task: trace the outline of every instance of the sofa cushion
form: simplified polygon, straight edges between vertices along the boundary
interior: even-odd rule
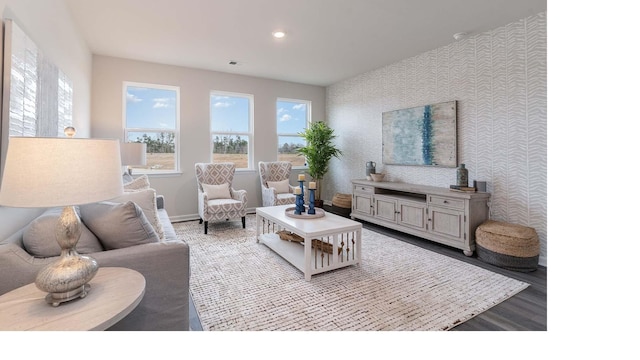
[[[35,219],[24,229],[22,240],[26,251],[35,257],[43,258],[57,256],[61,255],[61,249],[56,239],[55,232],[56,225],[63,208],[51,208]],[[78,253],[84,254],[103,251],[101,243],[93,232],[89,230],[85,224],[81,222],[80,225],[81,233],[80,238],[76,246]]]
[[[150,188],[150,185],[148,177],[146,174],[144,174],[130,181],[123,184],[124,190],[125,191],[134,191],[148,189]]]
[[[123,203],[129,201],[136,203],[141,208],[149,222],[150,222],[160,239],[165,240],[162,224],[159,218],[157,210],[157,202],[155,189],[147,189],[127,192],[123,195],[109,200],[110,202]]]
[[[209,200],[218,199],[230,199],[231,197],[230,188],[228,183],[218,185],[214,184],[208,184],[202,183],[202,186]]]
[[[86,224],[96,235],[106,250],[124,248],[132,246],[160,241],[159,237],[148,220],[140,206],[132,201],[128,201],[123,203],[105,202],[94,203],[80,206],[81,217]]]
[[[275,189],[277,194],[288,193],[290,192],[289,188],[290,184],[289,185],[289,180],[285,179],[286,180],[278,181],[267,181],[267,184],[269,188],[273,188]]]

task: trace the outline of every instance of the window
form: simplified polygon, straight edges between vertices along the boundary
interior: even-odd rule
[[[222,92],[215,91],[211,93],[210,100],[212,157],[211,158],[212,162],[231,162],[235,163],[237,169],[250,169],[252,164],[253,130],[253,95]]]
[[[277,99],[277,122],[278,144],[278,161],[290,161],[294,167],[296,166],[300,167],[305,166],[305,158],[297,153],[297,149],[306,145],[305,140],[298,134],[305,131],[310,121],[311,101],[285,99]]]
[[[124,137],[126,142],[141,142],[147,144],[147,157],[145,166],[132,166],[134,172],[150,174],[157,173],[169,173],[179,171],[178,157],[179,141],[179,87],[149,84],[144,84],[124,82],[124,92],[125,132]]]
[[[5,66],[11,66],[4,70],[10,73],[9,84],[9,101],[3,105],[8,107],[9,128],[8,136],[65,137],[64,128],[72,125],[72,112],[73,88],[71,80],[52,62],[48,58],[19,26],[10,20],[6,20],[5,29],[12,36],[6,39],[6,45],[11,55],[10,59]]]

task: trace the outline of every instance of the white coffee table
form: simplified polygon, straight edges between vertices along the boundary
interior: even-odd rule
[[[281,256],[304,274],[305,280],[310,281],[313,275],[348,266],[361,263],[361,246],[362,224],[356,221],[326,212],[325,216],[317,218],[296,218],[285,215],[285,210],[292,207],[292,205],[280,205],[282,206],[262,207],[256,208],[256,241],[265,245]],[[304,239],[304,243],[283,240],[275,233],[282,230],[288,231],[298,235]],[[313,240],[324,242],[325,252],[319,246],[315,247],[311,246]]]

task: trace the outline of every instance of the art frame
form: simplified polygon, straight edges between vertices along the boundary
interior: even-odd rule
[[[383,154],[382,159],[384,164],[393,165],[413,165],[420,166],[457,167],[457,100],[447,102],[390,111],[382,113],[382,146]]]

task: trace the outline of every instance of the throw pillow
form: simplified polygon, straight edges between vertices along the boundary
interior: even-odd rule
[[[209,200],[218,199],[230,199],[231,197],[230,188],[228,183],[218,185],[206,184],[203,183],[202,186]]]
[[[35,219],[26,227],[23,233],[23,243],[26,251],[32,255],[41,258],[56,256],[61,255],[61,249],[55,237],[55,227],[63,208],[51,208]],[[80,238],[76,246],[77,253],[84,254],[103,251],[103,248],[96,235],[89,230],[85,224],[80,222],[81,233]]]
[[[150,188],[150,184],[148,178],[149,177],[145,174],[138,177],[129,182],[123,184],[124,190],[125,191],[134,191],[148,189]]]
[[[289,189],[290,183],[289,185],[289,180],[285,179],[286,180],[278,181],[267,181],[267,184],[269,188],[275,188],[277,194],[286,193],[290,193]]]
[[[124,202],[126,203],[102,202],[89,204],[80,206],[81,217],[86,224],[96,235],[106,250],[116,249],[161,241],[142,210],[137,204],[131,201]]]
[[[127,192],[123,195],[109,200],[110,202],[121,203],[131,201],[137,204],[141,208],[149,222],[150,222],[158,236],[162,241],[165,238],[162,224],[158,215],[156,194],[155,189],[147,189]]]

